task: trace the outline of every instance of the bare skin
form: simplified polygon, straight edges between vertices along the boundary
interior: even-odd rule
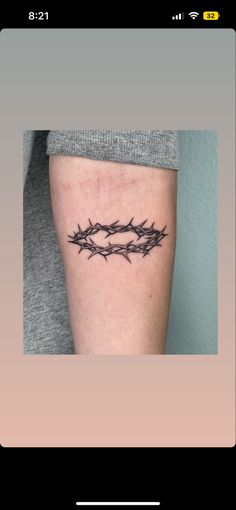
[[[164,354],[169,308],[175,248],[176,211],[176,171],[167,169],[157,169],[148,167],[93,160],[84,158],[56,155],[50,157],[50,186],[53,215],[64,267],[69,307],[75,350],[76,354]],[[93,226],[98,222],[102,226],[108,226],[117,221],[116,225],[126,226],[133,219],[132,224],[136,227],[147,220],[143,228],[149,228],[154,221],[154,229],[161,231],[165,227],[166,236],[161,239],[159,245],[155,245],[145,257],[135,246],[141,242],[145,245],[145,234],[138,240],[132,226],[124,232],[114,232],[111,237],[105,238],[108,232],[101,229],[92,236],[93,243],[100,247],[107,246],[109,242],[119,248],[112,248],[112,252],[120,251],[119,246],[130,244],[128,259],[114,252],[106,258],[98,253],[87,259],[96,249],[92,248],[80,250],[80,245],[67,242],[74,236],[73,232],[78,233],[78,224],[82,232],[89,228],[89,217]],[[85,240],[90,244],[89,236]]]

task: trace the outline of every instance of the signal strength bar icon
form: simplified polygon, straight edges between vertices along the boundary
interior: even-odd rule
[[[180,20],[184,19],[184,13],[183,12],[176,15],[172,16],[172,20]]]

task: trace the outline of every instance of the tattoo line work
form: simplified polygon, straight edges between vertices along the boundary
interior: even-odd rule
[[[155,246],[161,246],[160,241],[169,234],[165,233],[166,226],[161,230],[154,229],[154,221],[150,227],[144,227],[147,220],[136,226],[132,223],[134,218],[133,217],[127,225],[120,225],[118,220],[109,225],[102,225],[98,222],[93,224],[89,218],[89,226],[83,231],[78,223],[78,232],[74,232],[74,236],[67,236],[71,239],[67,241],[80,247],[79,253],[86,249],[91,252],[88,259],[96,255],[100,255],[104,257],[107,262],[107,256],[114,255],[121,255],[130,263],[129,253],[142,253],[144,258]],[[107,232],[106,238],[116,234],[125,233],[129,232],[134,233],[137,237],[136,243],[132,240],[125,244],[111,244],[109,241],[107,246],[98,246],[91,237],[95,235],[100,231]],[[142,237],[145,242],[137,243]]]
[[[154,221],[150,227],[144,227],[147,220],[136,226],[132,224],[134,218],[126,225],[120,225],[118,220],[109,225],[102,225],[98,222],[93,224],[89,218],[89,226],[83,231],[78,223],[78,232],[74,232],[74,236],[67,236],[71,239],[67,242],[80,246],[79,254],[86,249],[91,252],[88,259],[96,255],[100,255],[104,257],[107,262],[107,256],[114,255],[120,255],[122,256],[131,263],[131,261],[128,255],[131,253],[142,253],[144,258],[155,246],[161,246],[160,241],[169,234],[165,233],[166,226],[161,230],[154,229]],[[100,246],[95,243],[91,236],[96,235],[99,231],[107,232],[106,238],[115,234],[131,232],[138,236],[136,241],[143,237],[144,242],[137,244],[132,240],[125,244],[111,244],[109,241],[107,246]]]

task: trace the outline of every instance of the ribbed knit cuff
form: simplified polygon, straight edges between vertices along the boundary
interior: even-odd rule
[[[99,160],[104,160],[125,163],[173,169],[179,169],[179,164],[177,138],[177,131],[139,130],[120,130],[116,131],[108,130],[103,131],[97,130],[58,130],[54,131],[50,131],[47,140],[47,155],[58,154],[76,156]]]

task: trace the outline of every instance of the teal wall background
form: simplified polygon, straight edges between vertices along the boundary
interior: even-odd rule
[[[177,235],[176,253],[172,296],[166,353],[171,354],[217,354],[217,348],[217,200],[217,133],[213,131],[180,131],[179,135],[180,157],[180,170],[178,174]]]

